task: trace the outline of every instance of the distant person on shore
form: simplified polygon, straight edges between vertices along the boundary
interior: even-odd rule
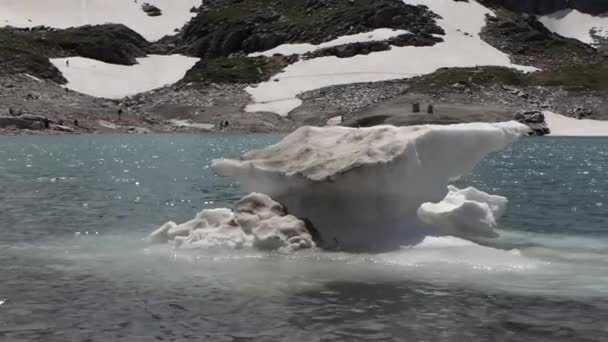
[[[69,67],[69,60],[70,59],[66,60],[66,67]]]

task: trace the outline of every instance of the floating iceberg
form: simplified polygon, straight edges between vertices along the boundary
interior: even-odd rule
[[[360,250],[383,250],[396,248],[401,245],[419,243],[425,236],[454,234],[466,238],[486,237],[492,235],[494,225],[486,214],[492,213],[494,220],[504,209],[504,203],[496,197],[472,190],[456,191],[443,201],[448,184],[469,172],[487,154],[502,149],[530,130],[528,126],[515,122],[498,123],[473,123],[443,126],[431,125],[404,127],[382,126],[366,128],[326,127],[301,127],[275,145],[247,153],[239,160],[227,159],[213,161],[213,170],[220,175],[234,177],[240,181],[243,191],[264,193],[283,204],[294,216],[307,219],[319,234],[321,247],[331,249]],[[471,219],[477,226],[469,226],[465,218],[473,204],[479,207]],[[456,199],[461,195],[464,208],[459,208]],[[428,202],[421,210],[422,219],[418,215],[420,206]],[[460,222],[448,224],[451,218]],[[433,206],[431,202],[441,202]]]

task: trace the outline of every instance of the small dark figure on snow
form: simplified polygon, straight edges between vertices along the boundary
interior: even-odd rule
[[[66,60],[66,67],[69,67],[69,60]]]
[[[74,122],[74,126],[77,127],[79,126],[79,123],[77,119],[75,119]]]
[[[118,112],[118,121],[121,121],[123,112],[123,109],[121,108],[119,108],[117,114]]]

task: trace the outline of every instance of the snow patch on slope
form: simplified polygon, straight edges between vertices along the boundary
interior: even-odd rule
[[[31,27],[42,25],[57,28],[64,28],[87,25],[95,25],[109,23],[123,24],[140,34],[149,41],[156,41],[166,35],[173,35],[175,29],[180,28],[196,14],[189,12],[193,6],[201,6],[201,0],[66,0],[0,0],[0,26]],[[140,8],[145,1],[162,9],[162,15],[157,17],[150,17]]]
[[[280,54],[286,56],[296,54],[303,54],[321,49],[352,43],[378,41],[382,41],[404,34],[410,33],[409,31],[403,30],[395,30],[386,28],[382,28],[367,32],[342,36],[330,41],[317,45],[307,43],[293,44],[284,44],[267,51],[253,53],[249,55],[250,57],[265,56],[270,57],[276,54]]]
[[[565,37],[573,38],[590,45],[595,45],[595,41],[591,33],[592,30],[595,31],[595,35],[608,38],[608,16],[595,16],[574,10],[562,10],[549,15],[539,17],[539,21],[545,25],[550,30]]]
[[[137,58],[138,65],[128,66],[111,64],[87,58],[77,57],[50,59],[52,63],[59,69],[68,81],[67,88],[92,96],[110,98],[120,98],[155,89],[179,81],[185,74],[200,59],[177,55],[162,56],[158,55],[151,55],[143,58]],[[69,60],[69,66],[65,63]]]
[[[454,225],[436,224],[430,225],[419,219],[418,210],[424,202],[439,202],[445,197],[448,184],[468,172],[489,153],[500,150],[529,131],[528,127],[516,122],[499,123],[474,123],[443,126],[433,125],[403,127],[381,126],[360,129],[341,127],[301,127],[275,145],[247,153],[240,159],[214,161],[212,168],[218,174],[237,178],[245,192],[258,192],[267,194],[284,205],[296,216],[309,219],[312,225],[320,234],[326,248],[361,250],[394,248],[402,244],[415,244],[428,235],[454,235],[465,238],[486,237],[491,233],[467,229],[453,229]],[[485,203],[498,215],[501,210],[497,198],[471,190],[462,190],[466,193],[465,200]]]
[[[554,113],[546,110],[544,113],[547,124],[551,131],[551,136],[608,136],[608,121],[599,120],[579,119],[569,117]]]
[[[254,102],[245,109],[250,112],[261,111],[274,112],[284,116],[301,104],[301,100],[297,99],[297,94],[327,86],[363,82],[371,82],[412,77],[431,73],[442,67],[472,67],[480,65],[491,65],[513,67],[526,71],[537,70],[533,68],[511,64],[508,56],[481,40],[479,33],[485,25],[485,15],[493,15],[493,12],[475,1],[459,2],[452,0],[405,0],[406,3],[414,5],[425,5],[443,18],[436,21],[445,31],[444,42],[430,47],[394,47],[390,50],[355,56],[350,58],[339,58],[331,56],[299,61],[287,67],[271,80],[246,89],[252,96]]]

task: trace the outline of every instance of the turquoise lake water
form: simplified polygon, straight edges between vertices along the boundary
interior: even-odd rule
[[[481,246],[461,239],[439,238],[418,246],[381,254],[353,254],[310,251],[288,256],[252,251],[179,252],[164,246],[148,247],[143,240],[149,232],[168,220],[184,222],[204,208],[228,206],[243,195],[232,180],[215,176],[207,166],[215,158],[239,156],[242,152],[276,142],[280,135],[115,135],[0,137],[0,341],[370,341],[607,341],[608,333],[608,138],[527,138],[483,161],[473,172],[457,183],[510,198],[508,211],[499,224],[500,238],[491,246]]]

